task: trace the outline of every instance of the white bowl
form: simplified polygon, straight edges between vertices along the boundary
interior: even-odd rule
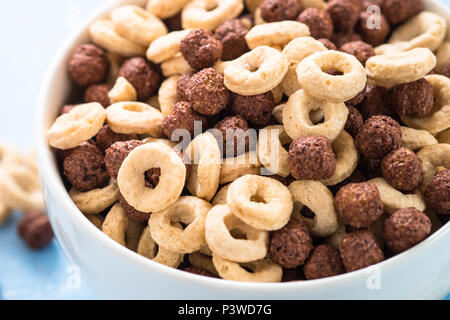
[[[273,284],[236,282],[202,277],[167,267],[144,258],[114,242],[87,220],[72,202],[61,180],[54,157],[47,143],[46,132],[56,117],[59,109],[66,101],[72,87],[66,71],[67,62],[75,47],[89,40],[87,29],[90,23],[99,18],[105,17],[110,10],[119,4],[132,3],[142,4],[146,1],[117,0],[109,2],[94,13],[78,31],[70,37],[60,52],[56,56],[43,85],[37,112],[37,153],[40,171],[49,214],[56,236],[64,252],[72,262],[80,267],[82,280],[104,298],[117,299],[399,299],[442,299],[450,290],[450,222],[420,244],[405,252],[369,268],[330,278],[311,281]],[[443,15],[450,21],[450,10],[443,4],[433,0],[425,1],[427,9]]]

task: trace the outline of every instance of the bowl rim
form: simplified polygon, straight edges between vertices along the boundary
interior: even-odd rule
[[[355,271],[327,278],[304,281],[277,283],[265,283],[243,282],[204,277],[186,272],[163,265],[146,258],[122,246],[107,236],[92,224],[75,205],[69,195],[56,168],[54,156],[48,144],[46,136],[47,127],[45,117],[47,110],[47,101],[50,95],[53,80],[69,51],[73,46],[86,31],[92,22],[102,17],[117,5],[133,3],[140,4],[145,1],[119,0],[109,0],[95,10],[71,34],[66,40],[53,59],[41,86],[35,118],[35,131],[36,153],[41,178],[54,196],[54,200],[64,209],[64,214],[69,215],[97,240],[99,246],[104,246],[114,251],[119,258],[131,259],[137,264],[153,272],[162,274],[173,279],[203,286],[204,288],[213,287],[217,289],[248,291],[256,290],[270,293],[283,291],[304,290],[321,286],[338,287],[346,281],[360,279],[366,279],[368,270],[374,267],[385,270],[398,263],[407,263],[410,258],[420,254],[433,245],[445,236],[450,234],[450,222],[445,225],[421,243],[406,251],[372,266]],[[425,0],[425,1],[450,18],[450,9],[438,0]]]

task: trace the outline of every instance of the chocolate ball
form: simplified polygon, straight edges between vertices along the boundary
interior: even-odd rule
[[[24,214],[22,218],[19,222],[17,231],[19,235],[22,239],[27,245],[30,249],[37,250],[41,249],[45,247],[50,243],[54,236],[54,234],[50,223],[49,218],[44,212],[38,211],[31,211]]]
[[[282,282],[289,282],[305,280],[305,278],[302,273],[300,269],[301,268],[295,268],[291,269],[283,268]]]
[[[227,157],[234,157],[242,154],[249,150],[249,138],[246,134],[248,129],[248,125],[244,118],[240,116],[230,116],[232,117],[227,117],[219,122],[215,125],[215,129],[219,130],[220,134],[220,137],[217,137],[219,141],[222,141],[223,147],[223,154]]]
[[[391,93],[391,103],[398,114],[403,116],[407,115],[412,117],[421,118],[428,116],[432,111],[434,103],[434,97],[433,88],[429,82],[423,78],[416,81],[398,85],[392,88]]]
[[[348,106],[349,112],[346,124],[345,125],[345,130],[354,138],[358,135],[361,130],[363,126],[363,118],[359,111],[355,108],[351,106]]]
[[[335,44],[330,40],[328,39],[322,38],[317,40],[322,43],[328,50],[337,50],[337,48]]]
[[[343,264],[340,255],[339,250],[330,245],[320,245],[314,248],[310,256],[306,262],[304,268],[304,273],[307,280],[311,280],[316,279],[325,278],[341,274],[344,270]]]
[[[177,81],[176,93],[177,95],[177,101],[188,101],[188,99],[186,93],[189,81],[194,74],[194,73],[190,72],[192,73],[188,73],[180,75]]]
[[[195,123],[197,122],[199,127],[202,131],[207,127],[208,123],[207,118],[193,110],[192,105],[187,102],[177,102],[174,107],[169,114],[163,121],[162,126],[164,133],[169,139],[174,139],[178,141],[173,135],[175,131],[181,129],[186,130],[191,135],[191,139],[194,135],[195,127]]]
[[[334,28],[338,31],[349,31],[353,30],[358,20],[359,15],[361,8],[361,4],[359,1],[341,0],[329,0],[327,10],[334,24]]]
[[[180,50],[185,59],[194,70],[199,70],[213,66],[222,56],[223,49],[221,41],[217,40],[210,31],[202,29],[194,29],[181,41]]]
[[[355,56],[361,63],[364,66],[366,62],[370,57],[375,56],[375,52],[373,47],[369,44],[366,43],[362,41],[351,41],[353,42],[348,42],[342,46],[341,46],[339,50],[345,53]]]
[[[340,251],[341,257],[345,268],[347,272],[355,271],[378,263],[384,260],[384,256],[383,252],[379,246],[375,237],[369,230],[358,230],[346,234],[343,239],[341,244]]]
[[[351,106],[355,107],[364,101],[364,99],[366,95],[366,88],[365,88],[360,92],[356,95],[356,96],[349,100],[348,100],[345,102],[346,106]]]
[[[365,120],[373,116],[378,115],[383,115],[392,117],[394,113],[392,110],[389,99],[389,91],[385,88],[371,85],[367,85],[366,90],[365,96],[363,100],[360,104],[356,106],[359,110]]]
[[[383,0],[380,5],[381,5],[381,9],[383,13],[387,18],[389,22],[395,25],[403,22],[420,12],[423,8],[422,0]]]
[[[356,27],[356,31],[360,34],[363,41],[370,44],[374,46],[378,46],[384,43],[391,30],[390,25],[386,17],[382,14],[378,15],[373,13],[365,12],[360,12],[359,19]],[[380,25],[375,25],[378,21]]]
[[[275,105],[274,97],[271,91],[266,93],[252,96],[243,96],[238,94],[234,94],[232,99],[231,106],[231,110],[235,115],[239,115],[243,117],[250,125],[259,128],[264,127],[270,124],[272,117],[272,111]]]
[[[77,48],[70,58],[68,66],[68,71],[71,78],[74,82],[80,86],[85,87],[100,83],[104,81],[109,70],[110,62],[105,52],[97,46],[90,44],[83,44]]]
[[[112,178],[117,179],[120,168],[123,162],[132,150],[133,151],[136,147],[143,145],[143,143],[139,140],[130,140],[128,141],[120,141],[113,144],[106,150],[105,155],[105,160],[106,168],[109,174]]]
[[[234,60],[249,51],[249,49],[245,37],[248,32],[247,26],[243,23],[241,19],[235,19],[227,21],[221,25],[215,30],[214,34],[215,38],[222,42],[223,49],[222,56],[222,61]]]
[[[261,11],[261,16],[265,22],[275,22],[287,20],[295,20],[301,11],[301,5],[295,0],[264,0],[259,7]]]
[[[424,193],[424,199],[426,203],[427,207],[439,214],[450,214],[450,170],[443,170],[434,176],[432,180],[427,187]]]
[[[103,152],[105,152],[110,146],[116,142],[122,141],[137,140],[139,135],[135,134],[120,134],[114,133],[108,125],[105,125],[99,132],[96,136],[95,139],[95,145]]]
[[[169,31],[170,32],[183,30],[182,23],[182,13],[180,10],[180,12],[173,16],[163,20]]]
[[[382,158],[380,159],[375,159],[369,158],[362,156],[360,160],[359,168],[363,171],[367,179],[371,179],[379,177],[382,177],[382,172],[381,168]]]
[[[361,40],[361,36],[353,31],[335,31],[331,37],[331,39],[330,39],[335,45],[338,48],[349,42]]]
[[[304,24],[308,26],[310,30],[311,36],[316,39],[325,38],[327,39],[330,38],[333,32],[333,21],[327,11],[314,8],[307,8],[297,17],[297,21]]]
[[[144,223],[148,222],[149,219],[151,214],[150,213],[146,213],[136,210],[135,208],[128,204],[128,202],[124,199],[123,195],[119,192],[118,198],[121,206],[124,211],[129,218],[137,222]]]
[[[86,91],[84,95],[84,102],[86,103],[97,102],[101,104],[102,106],[106,108],[112,104],[108,95],[112,87],[112,85],[108,84],[96,84],[98,85],[93,85],[89,87]]]

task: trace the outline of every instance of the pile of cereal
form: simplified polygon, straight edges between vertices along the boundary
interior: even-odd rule
[[[271,282],[318,279],[365,268],[415,246],[448,221],[450,210],[450,43],[444,41],[448,22],[437,14],[423,10],[422,0],[331,0],[327,2],[320,0],[149,0],[146,9],[128,4],[112,10],[109,19],[94,22],[90,28],[91,42],[75,49],[68,65],[68,72],[74,83],[85,90],[84,101],[74,101],[62,107],[60,115],[48,131],[48,143],[55,149],[70,196],[82,213],[109,237],[144,257],[171,267],[200,275],[238,281]]]

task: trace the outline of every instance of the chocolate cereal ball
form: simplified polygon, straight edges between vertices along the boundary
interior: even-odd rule
[[[398,210],[387,219],[385,220],[384,224],[383,237],[388,248],[397,253],[402,252],[416,245],[426,238],[431,233],[431,221],[427,215],[413,207],[409,207]]]
[[[347,272],[355,271],[378,263],[384,260],[384,256],[383,252],[379,246],[375,237],[369,230],[358,230],[346,234],[343,239],[341,244],[340,251],[341,257],[345,268]]]
[[[296,268],[292,269],[283,268],[282,282],[289,282],[305,280],[305,278],[302,273],[300,268]]]
[[[317,40],[322,43],[328,50],[337,50],[337,48],[335,44],[330,40],[328,39],[322,38]]]
[[[335,45],[338,48],[342,46],[346,43],[354,41],[358,41],[361,40],[361,36],[358,34],[352,31],[337,31],[339,32],[334,32],[330,39]]]
[[[177,102],[174,107],[169,114],[163,121],[162,126],[164,133],[167,138],[171,139],[175,131],[182,129],[187,130],[192,137],[194,136],[195,122],[198,122],[199,128],[206,128],[208,123],[207,118],[193,110],[192,105],[187,102]]]
[[[364,66],[366,62],[370,57],[375,56],[375,52],[373,47],[369,44],[366,43],[362,41],[353,41],[347,43],[342,46],[341,46],[339,50],[345,53],[347,53],[356,57],[361,63]]]
[[[354,138],[358,135],[361,130],[363,126],[363,118],[359,111],[355,108],[351,106],[348,106],[349,112],[346,124],[345,125],[345,130]]]
[[[335,198],[335,206],[341,222],[356,228],[367,228],[377,221],[383,215],[383,204],[378,190],[376,186],[369,183],[363,182],[361,183],[353,183],[346,185],[339,190]]]
[[[275,22],[287,20],[295,20],[301,11],[301,7],[297,0],[264,0],[259,7],[261,11],[261,16],[265,22]]]
[[[358,20],[359,15],[361,8],[361,3],[356,0],[329,0],[327,10],[334,24],[334,28],[338,31],[351,31],[355,26]]]
[[[20,237],[27,245],[30,249],[37,250],[41,249],[45,247],[50,243],[54,236],[54,234],[47,214],[43,212],[39,211],[31,211],[24,214],[22,218],[19,222],[17,230]]]
[[[194,29],[181,41],[180,50],[185,59],[194,70],[199,70],[213,66],[222,56],[223,49],[221,41],[217,40],[210,31],[202,29]]]
[[[187,101],[186,91],[187,89],[190,78],[195,74],[191,72],[192,73],[188,73],[180,75],[177,81],[177,86],[176,91],[177,97],[177,101]]]
[[[327,11],[314,8],[307,8],[297,17],[297,21],[304,24],[308,26],[310,30],[311,36],[316,39],[325,38],[330,38],[333,32],[333,21]]]
[[[383,0],[380,5],[381,7],[382,13],[386,16],[390,23],[395,25],[403,22],[420,12],[423,8],[422,0]]]
[[[371,85],[367,85],[364,99],[357,107],[365,120],[373,116],[378,115],[393,116],[394,112],[392,110],[389,99],[389,91],[385,88]]]
[[[99,84],[90,86],[86,91],[84,95],[84,102],[86,103],[97,102],[101,104],[105,108],[111,105],[111,103],[110,99],[108,95],[113,85],[109,84],[105,83],[106,84]]]
[[[278,264],[285,268],[295,268],[301,265],[305,262],[313,248],[312,239],[309,228],[306,222],[302,220],[291,219],[287,225],[281,229],[273,232],[272,235],[269,248],[269,253],[272,260]]]
[[[383,175],[387,182],[396,189],[407,192],[413,191],[422,183],[423,179],[424,173],[421,161],[412,150],[402,147],[392,151],[384,157],[381,166]]]
[[[366,121],[356,139],[356,147],[363,156],[374,159],[380,159],[392,150],[394,150],[400,147],[402,142],[402,135],[399,123],[387,116],[373,116]]]
[[[105,79],[109,70],[110,62],[105,52],[97,46],[90,44],[83,44],[77,48],[71,57],[68,66],[68,71],[71,78],[75,83],[83,87],[85,87],[103,82]]]
[[[127,141],[120,141],[113,144],[106,150],[105,156],[105,160],[106,168],[109,174],[112,178],[117,179],[118,174],[121,166],[126,157],[130,154],[129,153],[137,147],[143,144],[140,140],[131,140]]]
[[[150,213],[146,213],[136,210],[135,208],[128,204],[128,202],[124,199],[123,195],[119,192],[118,196],[119,202],[122,208],[128,217],[133,220],[137,222],[144,223],[148,222],[148,221],[150,217]]]
[[[349,100],[348,100],[345,102],[346,106],[352,106],[354,107],[358,105],[363,102],[364,99],[366,95],[366,88],[365,88],[360,92],[356,95],[356,96]]]
[[[230,99],[230,91],[225,87],[223,76],[219,74],[212,68],[207,68],[197,73],[191,77],[187,85],[186,94],[188,101],[192,104],[192,108],[199,113],[206,116],[212,116],[218,114],[227,107]]]
[[[307,280],[311,280],[316,279],[329,277],[341,274],[344,270],[343,264],[340,255],[339,250],[330,245],[320,245],[314,248],[304,267],[304,273]]]
[[[233,98],[231,104],[231,110],[235,115],[239,115],[243,117],[250,125],[260,128],[269,125],[272,117],[272,111],[275,105],[274,97],[271,91],[266,93],[252,96],[244,96],[237,94],[233,95]]]
[[[364,11],[360,13],[358,22],[356,27],[356,31],[360,34],[363,40],[364,41],[374,46],[380,45],[384,43],[391,30],[390,25],[386,17],[382,13],[378,16],[373,13]],[[379,21],[379,27],[373,24]]]
[[[63,167],[64,174],[73,187],[83,192],[85,192],[105,186],[108,182],[110,177],[109,176],[105,166],[105,162],[103,154],[95,145],[86,142],[75,148],[70,151],[70,153],[64,158]]]
[[[334,174],[336,167],[336,157],[333,151],[332,146],[330,141],[324,137],[318,136],[313,136],[309,137],[302,137],[293,141],[290,146],[288,159],[291,173],[293,177],[299,180],[314,180],[329,179]]]
[[[434,103],[434,96],[433,89],[426,79],[423,78],[413,82],[397,85],[391,89],[391,103],[393,107],[399,115],[409,115],[407,116],[422,118],[428,116],[432,111]]]
[[[122,141],[137,140],[139,135],[135,134],[120,134],[114,133],[108,125],[105,125],[99,132],[96,136],[95,139],[95,145],[103,152],[105,152],[110,146],[116,142]]]
[[[143,101],[149,98],[156,92],[160,85],[161,81],[161,75],[157,72],[156,68],[145,59],[141,57],[136,57],[127,60],[123,63],[118,73],[118,77],[123,77],[127,79],[133,86],[136,90],[138,97],[138,101]]]
[[[369,158],[362,156],[360,160],[359,168],[363,171],[367,178],[368,179],[372,179],[378,177],[382,177],[382,172],[381,167],[382,159],[375,159]]]
[[[220,133],[220,137],[219,141],[223,141],[223,154],[227,157],[234,157],[246,152],[249,148],[249,138],[246,134],[248,129],[248,125],[244,118],[240,116],[232,116],[224,119],[216,124],[215,127]]]
[[[424,193],[424,197],[427,207],[439,214],[450,214],[450,170],[443,170],[434,176],[432,180],[427,187]]]
[[[222,56],[223,61],[233,60],[239,57],[249,51],[249,49],[245,37],[248,32],[247,26],[243,23],[241,19],[236,19],[227,21],[221,25],[215,30],[214,34],[215,38],[222,42],[223,49]]]
[[[175,31],[183,30],[182,25],[182,16],[181,18],[182,13],[181,10],[180,12],[173,16],[163,20],[163,21],[167,27],[170,32]]]

